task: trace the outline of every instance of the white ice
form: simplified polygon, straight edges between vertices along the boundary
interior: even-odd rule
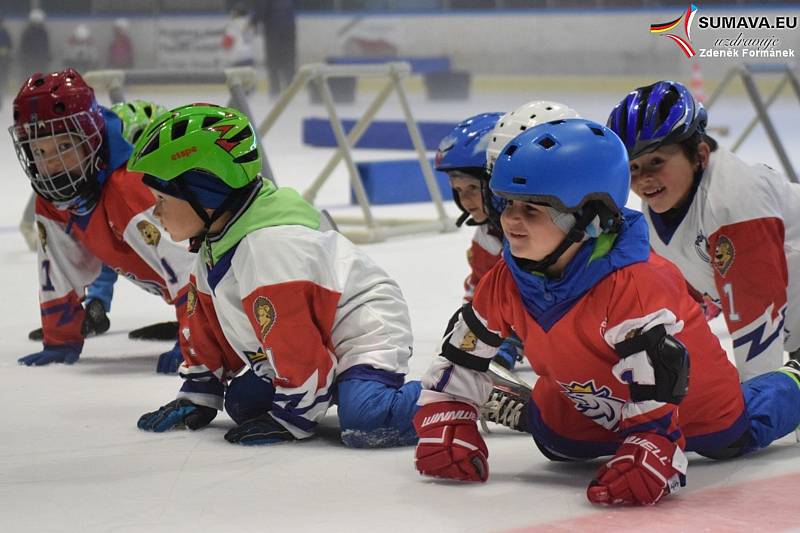
[[[713,462],[691,454],[687,489],[656,507],[643,509],[594,508],[587,502],[584,490],[598,464],[555,464],[543,458],[529,437],[496,427],[486,438],[490,451],[491,480],[485,484],[462,485],[421,478],[413,468],[413,449],[349,450],[339,442],[335,408],[325,418],[316,439],[298,444],[267,447],[235,447],[222,439],[232,423],[223,413],[207,429],[156,434],[139,431],[134,423],[141,414],[173,399],[179,379],[155,374],[156,355],[171,344],[128,341],[127,330],[174,316],[169,306],[123,280],[117,284],[109,334],[88,340],[78,364],[30,368],[17,365],[17,357],[39,350],[39,344],[27,340],[28,331],[38,326],[37,264],[16,229],[29,189],[7,137],[0,145],[6,211],[0,212],[2,276],[6,286],[0,305],[0,477],[0,532],[256,531],[479,531],[532,530],[775,531],[799,527],[800,515],[796,502],[800,489],[800,449],[790,435],[764,451],[736,461]],[[460,301],[470,229],[456,233],[416,235],[365,246],[369,254],[398,280],[409,303],[416,341],[409,378],[418,378],[435,352],[447,320]],[[416,118],[457,120],[481,111],[508,110],[534,97],[563,101],[600,123],[623,93],[592,94],[571,89],[565,92],[476,94],[465,102],[431,103],[415,92],[410,99]],[[309,106],[303,97],[264,141],[279,184],[305,189],[331,151],[300,145],[300,118],[323,115],[322,106]],[[800,106],[787,96],[772,107],[779,131],[798,168]],[[186,88],[180,91],[129,91],[129,97],[145,97],[169,106],[195,101],[226,102],[224,92]],[[734,136],[753,114],[742,96],[721,100],[712,111],[712,124],[729,126]],[[348,201],[346,176],[340,168],[316,202],[334,213]],[[760,127],[740,152],[746,159],[764,161],[781,168]],[[433,217],[430,205],[411,205],[378,211]],[[357,159],[412,157],[409,153],[357,151]],[[251,100],[256,116],[263,117],[269,107],[265,95]],[[352,117],[367,104],[363,93],[356,105],[341,107],[342,116]],[[394,100],[384,116],[400,117],[399,105]],[[2,111],[4,128],[9,124],[8,103]]]

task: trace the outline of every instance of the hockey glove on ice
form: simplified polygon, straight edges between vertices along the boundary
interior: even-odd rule
[[[110,327],[110,322],[108,318],[104,307],[100,300],[89,300],[85,306],[85,315],[81,327],[81,334],[85,337],[93,335],[99,335],[105,333]]]
[[[81,327],[81,334],[86,337],[103,334],[110,328],[110,322],[106,314],[105,309],[99,300],[91,300],[85,306],[85,315]],[[29,340],[38,341],[42,341],[44,337],[43,328],[38,328],[31,331],[28,336]]]
[[[186,428],[194,430],[207,426],[217,415],[217,410],[206,406],[202,406],[185,399],[177,399],[163,406],[156,411],[142,415],[137,424],[138,428],[146,431],[163,432],[170,429]]]
[[[665,495],[676,492],[685,484],[687,460],[681,449],[673,442],[663,436],[652,433],[639,433],[630,435],[625,439],[613,458],[600,468],[587,490],[588,499],[593,503],[647,505],[656,503]]]
[[[53,363],[58,363],[73,364],[78,360],[81,352],[81,347],[77,345],[68,344],[66,345],[45,345],[42,351],[25,356],[18,359],[18,363],[28,366],[41,366]]]
[[[225,435],[225,439],[231,443],[246,445],[266,445],[275,444],[297,440],[291,433],[274,419],[268,412],[255,418],[251,419],[228,431]]]
[[[179,367],[183,361],[183,358],[178,341],[176,342],[172,349],[164,353],[160,354],[157,364],[157,373],[171,374],[177,372]]]
[[[477,425],[478,413],[476,408],[464,402],[448,401],[429,404],[421,407],[414,416],[413,423],[419,438],[415,453],[415,466],[422,475],[466,481],[486,481],[489,475],[488,462],[488,448],[479,433]]]

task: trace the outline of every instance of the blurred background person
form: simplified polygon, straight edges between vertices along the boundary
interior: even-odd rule
[[[86,24],[78,24],[74,29],[72,34],[69,38],[64,49],[64,65],[66,69],[70,67],[82,72],[87,72],[95,69],[98,64],[98,53],[89,28]]]
[[[45,12],[41,9],[35,8],[30,11],[27,24],[22,32],[18,49],[18,63],[21,74],[19,78],[27,78],[30,73],[39,72],[49,72],[52,55],[48,31],[45,24]]]
[[[116,18],[113,24],[113,36],[108,51],[107,63],[110,68],[121,69],[127,69],[132,67],[134,63],[134,51],[132,42],[129,33],[129,23],[127,19],[123,18]]]
[[[7,88],[8,76],[12,50],[12,42],[8,31],[4,24],[2,14],[0,14],[0,109],[2,108],[3,102],[3,97]]]
[[[263,0],[254,2],[253,25],[260,25],[264,40],[266,65],[268,74],[270,96],[276,96],[289,85],[294,75],[296,67],[296,26],[294,4],[293,0]]]
[[[226,66],[251,66],[255,64],[254,55],[254,29],[246,5],[241,2],[236,2],[230,12],[230,17],[225,27],[222,41],[224,64]]]

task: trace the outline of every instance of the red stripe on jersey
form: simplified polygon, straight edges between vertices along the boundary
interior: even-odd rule
[[[289,388],[300,387],[316,371],[318,375],[317,389],[324,387],[333,365],[330,355],[333,351],[331,332],[339,299],[341,294],[306,280],[259,287],[242,300],[244,309],[257,336],[260,340],[265,353],[270,354],[277,375],[275,379],[276,386]]]
[[[100,198],[85,229],[73,223],[70,230],[86,249],[104,263],[141,283],[159,291],[164,299],[171,304],[171,298],[163,278],[146,263],[133,248],[123,241],[123,233],[133,217],[150,208],[154,203],[154,198],[141,180],[141,174],[130,172],[120,167],[110,175],[103,187]],[[67,226],[71,216],[69,212],[56,209],[53,205],[37,196],[36,212],[40,215]]]
[[[225,376],[235,373],[244,366],[244,362],[230,345],[225,337],[216,314],[211,296],[196,290],[196,277],[192,274],[187,289],[187,302],[185,308],[185,314],[181,320],[181,329],[187,324],[190,332],[188,343],[190,350],[188,354],[184,349],[184,358],[187,365],[192,366],[201,364],[213,372],[223,369],[221,378],[224,382]],[[184,337],[182,331],[179,336]]]
[[[773,304],[772,315],[773,321],[787,300],[788,270],[784,248],[784,225],[780,218],[761,218],[724,226],[709,237],[709,248],[714,276],[729,331],[733,333],[761,317],[769,306]]]
[[[84,312],[80,299],[74,291],[70,291],[66,296],[42,303],[40,307],[41,311],[45,345],[83,344],[83,336],[81,332],[81,327],[84,317]]]

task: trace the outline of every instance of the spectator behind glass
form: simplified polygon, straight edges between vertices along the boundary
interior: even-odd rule
[[[98,63],[98,55],[96,47],[89,28],[86,24],[78,24],[66,44],[64,51],[64,58],[65,68],[73,68],[82,72],[87,72],[96,68]]]
[[[263,33],[265,50],[265,58],[269,80],[269,91],[271,96],[276,96],[289,85],[294,75],[296,66],[296,26],[294,8],[294,2],[290,0],[256,1],[253,16],[254,25],[260,25]]]
[[[225,66],[250,66],[254,65],[254,51],[253,47],[254,35],[254,29],[248,14],[246,6],[242,3],[238,1],[231,10],[229,19],[226,24],[222,41],[223,55],[223,61]]]
[[[117,18],[113,24],[113,37],[108,49],[108,66],[113,68],[126,69],[131,68],[134,63],[134,58],[133,45],[128,32],[129,26],[128,20],[124,18]]]
[[[12,44],[10,36],[4,24],[2,16],[0,15],[0,108],[2,108],[2,101],[7,87],[8,75],[10,64],[12,48]]]
[[[45,25],[45,11],[35,8],[30,11],[28,24],[24,28],[20,39],[18,55],[18,64],[22,73],[20,77],[26,77],[33,72],[49,72],[52,58],[48,31]]]

